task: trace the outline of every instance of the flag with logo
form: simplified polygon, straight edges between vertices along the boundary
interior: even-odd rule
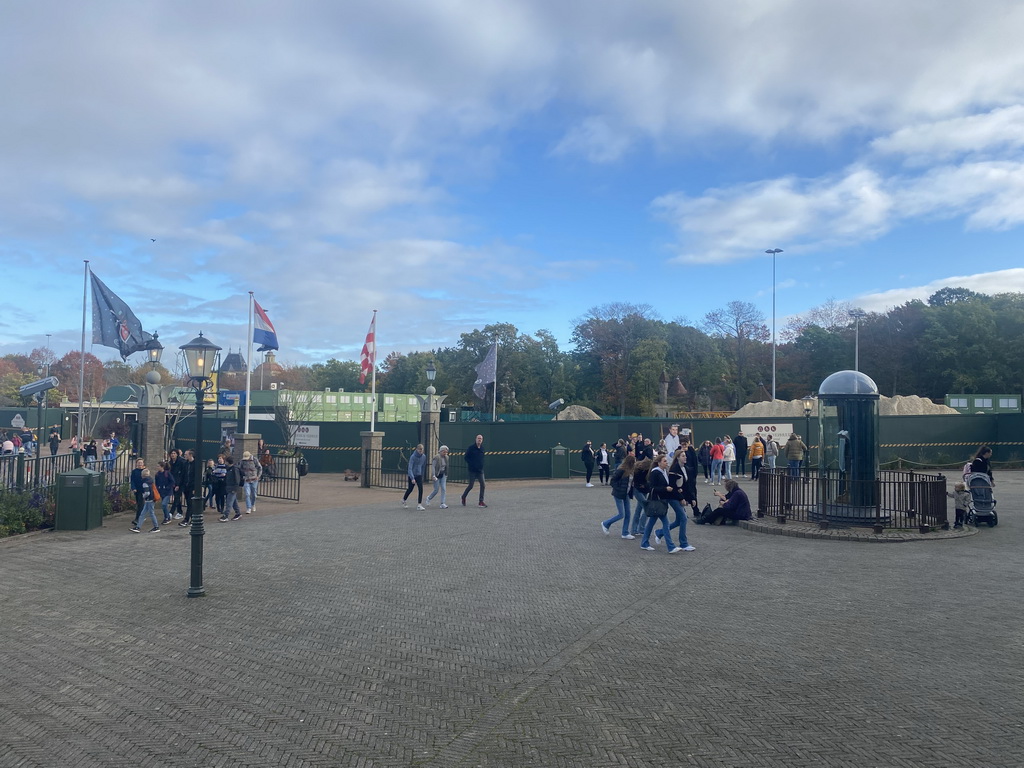
[[[363,346],[361,352],[359,384],[364,384],[367,376],[374,370],[376,359],[375,332],[375,323],[376,313],[375,311]]]
[[[95,274],[90,271],[92,290],[93,318],[93,343],[118,349],[123,361],[133,353],[144,350],[147,342],[153,339],[153,335],[143,330],[141,324],[128,305],[109,289]]]
[[[497,345],[495,341],[491,346],[487,355],[483,361],[475,367],[477,378],[473,386],[473,391],[477,398],[483,399],[486,395],[486,389],[488,385],[496,381],[496,367]]]
[[[279,345],[276,331],[267,314],[263,308],[254,300],[254,319],[253,342],[260,344],[257,351],[262,352],[279,349]]]

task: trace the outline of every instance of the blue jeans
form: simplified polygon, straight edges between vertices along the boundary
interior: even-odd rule
[[[677,499],[669,499],[668,503],[670,507],[675,513],[675,520],[669,527],[669,531],[673,528],[679,528],[679,546],[684,547],[688,546],[686,534],[686,529],[687,519],[683,505]],[[659,536],[667,537],[664,526],[655,533]],[[670,549],[672,548],[670,540],[667,540]]]
[[[446,505],[446,492],[447,474],[445,474],[440,477],[435,477],[433,481],[433,489],[431,493],[427,498],[427,502],[431,501],[436,496],[440,493],[440,505]]]
[[[161,497],[161,502],[163,515],[165,523],[172,518],[169,509],[170,505],[172,501],[172,497],[171,493]]]
[[[797,460],[791,459],[788,463],[788,472],[791,477],[799,477],[800,471],[801,460]]]
[[[606,528],[610,528],[612,524],[622,519],[622,536],[629,535],[629,526],[631,517],[630,512],[630,502],[628,498],[620,499],[614,496],[614,499],[618,512],[614,517],[604,521],[603,526]]]
[[[633,491],[636,504],[632,522],[632,535],[640,535],[642,526],[646,523],[646,515],[645,511],[647,498],[646,494],[634,487]]]
[[[154,506],[154,502],[151,500],[144,502],[143,507],[135,522],[135,527],[139,527],[142,522],[146,519],[147,515],[152,518],[154,527],[159,527],[159,523],[157,519]]]
[[[239,504],[237,498],[239,490],[236,486],[236,488],[225,492],[225,502],[222,513],[224,515],[228,515],[233,510],[236,515],[240,514]]]
[[[733,460],[723,460],[725,475],[725,479],[732,479],[732,470]]]
[[[649,546],[650,536],[655,524],[661,521],[667,524],[667,517],[660,518],[648,516],[641,543],[641,547],[645,548]],[[674,547],[671,537],[670,531],[665,531],[665,540],[668,550],[671,551]]]
[[[722,480],[722,465],[723,461],[720,459],[713,459],[711,466],[711,480],[713,484],[719,484]]]
[[[244,482],[244,493],[246,508],[248,510],[255,508],[257,498],[258,480]]]

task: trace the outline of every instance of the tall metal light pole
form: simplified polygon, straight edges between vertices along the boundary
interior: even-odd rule
[[[776,258],[777,254],[783,252],[783,249],[770,249],[764,252],[773,256],[772,298],[772,398],[773,402],[776,398]]]
[[[186,595],[190,598],[206,596],[203,581],[203,538],[205,534],[203,487],[204,460],[202,455],[204,398],[206,390],[212,386],[212,374],[216,367],[217,352],[222,349],[200,335],[180,348],[184,354],[189,377],[189,385],[194,389],[196,402],[196,447],[194,453],[194,472],[193,495],[189,501],[191,522],[191,568],[190,585]]]
[[[860,309],[853,309],[848,312],[849,316],[855,319],[855,365],[854,370],[859,372],[859,326],[860,320],[866,316],[866,312]]]

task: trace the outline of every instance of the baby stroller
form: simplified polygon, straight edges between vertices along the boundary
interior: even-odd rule
[[[986,473],[971,473],[965,477],[965,482],[972,497],[972,507],[967,512],[966,524],[977,526],[984,521],[991,527],[996,527],[998,519],[995,507],[997,502],[993,497],[991,480]]]

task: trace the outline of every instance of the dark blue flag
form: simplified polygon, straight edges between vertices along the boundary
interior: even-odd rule
[[[495,342],[490,348],[488,353],[484,360],[475,367],[477,378],[473,386],[473,391],[477,398],[483,399],[486,395],[486,389],[488,385],[496,381],[496,367],[497,343]]]
[[[135,352],[144,350],[147,342],[153,338],[151,334],[142,330],[141,324],[128,305],[106,287],[104,283],[94,274],[90,272],[91,277],[93,308],[93,343],[118,349],[123,361]]]

